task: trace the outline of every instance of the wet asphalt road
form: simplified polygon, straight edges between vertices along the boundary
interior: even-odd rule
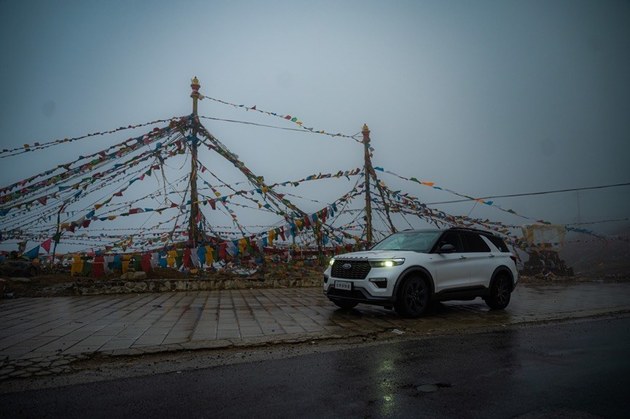
[[[416,339],[359,346],[355,348],[207,368],[162,374],[0,395],[0,417],[144,417],[319,417],[456,417],[460,418],[549,417],[627,417],[627,395],[630,386],[630,316],[618,318],[593,319],[574,322],[511,328],[502,331]]]

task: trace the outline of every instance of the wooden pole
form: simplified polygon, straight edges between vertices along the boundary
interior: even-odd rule
[[[370,158],[370,136],[369,138],[370,131],[366,123],[364,125],[362,130],[364,149],[364,163],[365,185],[365,210],[366,214],[365,218],[366,222],[366,240],[367,248],[370,248],[373,240],[372,233],[372,212],[371,205],[370,182],[370,177],[372,169],[372,166]]]
[[[61,206],[57,214],[57,219],[56,232],[53,238],[54,243],[53,246],[53,251],[50,266],[51,270],[54,266],[54,262],[56,255],[56,251],[57,245],[60,240],[61,236],[60,229],[60,220],[61,214],[68,203],[64,202]]]
[[[190,177],[191,195],[191,206],[189,228],[189,241],[192,248],[196,248],[198,243],[199,235],[197,225],[199,214],[199,207],[197,187],[197,126],[198,122],[197,117],[198,99],[200,98],[199,89],[201,87],[198,78],[194,77],[191,82],[192,91],[190,96],[193,100],[193,122],[191,146],[191,173]]]

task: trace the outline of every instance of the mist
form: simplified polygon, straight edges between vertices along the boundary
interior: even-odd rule
[[[190,79],[198,76],[202,95],[282,115],[293,115],[316,130],[353,136],[369,125],[374,166],[384,169],[376,174],[392,190],[405,192],[428,204],[460,199],[445,189],[471,197],[524,196],[491,198],[492,206],[474,201],[429,205],[446,213],[495,220],[515,227],[540,221],[584,228],[597,235],[612,236],[628,231],[630,208],[630,140],[630,3],[623,1],[562,1],[549,2],[335,1],[218,1],[0,2],[1,92],[0,149],[9,149],[191,114]],[[269,184],[301,179],[313,174],[342,172],[363,166],[363,146],[353,139],[219,121],[228,119],[287,128],[301,128],[275,117],[206,99],[199,102],[199,115],[217,118],[201,120],[205,127]],[[141,129],[107,136],[99,136],[0,159],[0,188],[143,133]],[[353,188],[350,180],[314,182],[298,192],[304,212],[316,211]],[[244,180],[218,157],[200,157],[210,167],[216,168],[227,183]],[[278,222],[252,213],[247,224],[269,226]],[[404,180],[412,178],[434,183],[440,190]],[[9,218],[0,220],[0,231],[10,226]],[[4,241],[0,250],[10,250],[15,243]],[[172,170],[187,171],[184,162]]]

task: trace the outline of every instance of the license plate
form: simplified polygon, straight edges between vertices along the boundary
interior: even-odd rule
[[[352,284],[351,282],[341,281],[335,281],[335,288],[337,289],[351,291],[352,289]]]

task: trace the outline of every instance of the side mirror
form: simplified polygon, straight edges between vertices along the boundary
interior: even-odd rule
[[[451,244],[447,243],[446,243],[442,245],[441,245],[438,251],[438,253],[454,253],[456,250],[455,246]]]

